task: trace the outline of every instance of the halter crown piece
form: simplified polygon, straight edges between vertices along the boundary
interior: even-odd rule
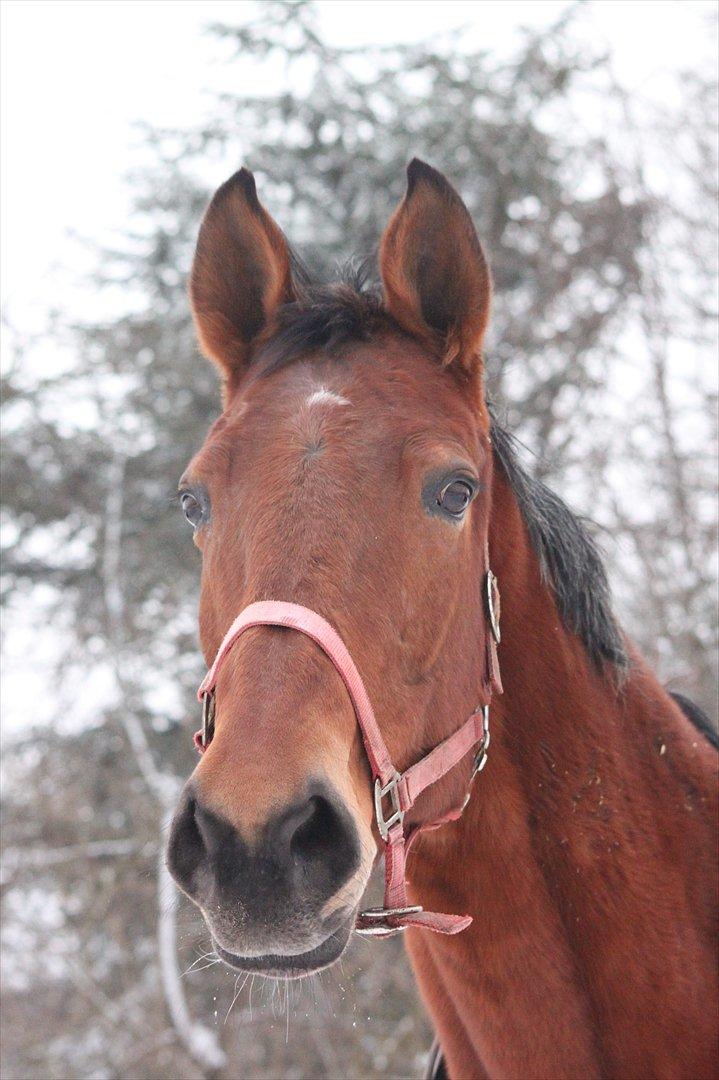
[[[352,702],[373,776],[376,824],[385,848],[385,882],[384,907],[359,912],[355,929],[361,935],[386,937],[412,926],[447,934],[459,933],[472,922],[471,916],[425,912],[420,906],[409,905],[406,888],[406,855],[410,844],[420,832],[435,828],[460,816],[466,803],[435,821],[416,825],[406,838],[404,828],[404,816],[424,790],[445,775],[473,748],[477,747],[471,779],[485,766],[489,744],[489,707],[492,691],[502,692],[496,649],[499,639],[499,594],[495,577],[485,561],[485,668],[482,680],[482,702],[464,724],[419,761],[401,773],[394,767],[384,742],[362,679],[352,658],[336,630],[320,615],[305,606],[281,601],[260,601],[248,605],[231,625],[198,691],[203,708],[202,729],[194,736],[198,752],[204,753],[214,734],[215,688],[219,672],[228,653],[241,634],[251,627],[269,625],[295,629],[312,639],[325,653],[341,676]]]

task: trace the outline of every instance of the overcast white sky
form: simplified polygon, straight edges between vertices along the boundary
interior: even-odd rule
[[[240,23],[254,5],[246,0],[2,0],[2,109],[0,289],[6,316],[21,330],[39,326],[48,303],[53,302],[64,267],[77,268],[78,251],[66,240],[69,230],[93,240],[107,239],[126,227],[129,197],[123,176],[140,154],[136,120],[181,126],[199,121],[210,109],[211,92],[238,75],[219,62],[221,47],[202,30],[213,21]],[[467,42],[502,52],[510,48],[518,26],[547,24],[563,10],[567,0],[321,0],[319,7],[327,33],[338,43],[413,41],[459,25],[467,26]],[[659,91],[662,70],[690,66],[700,50],[713,48],[702,19],[716,6],[714,0],[595,0],[584,14],[612,47],[620,77],[630,86]]]
[[[175,126],[194,125],[210,112],[213,89],[237,85],[238,69],[221,64],[222,48],[202,30],[210,22],[240,23],[255,5],[239,0],[0,0],[1,29],[0,288],[5,316],[20,333],[40,330],[49,305],[70,295],[75,317],[87,314],[93,299],[87,289],[69,284],[68,278],[82,270],[78,246],[67,239],[71,231],[92,241],[108,241],[128,228],[129,194],[123,177],[141,158],[141,141],[133,125],[138,121]],[[521,25],[546,25],[563,11],[567,0],[319,0],[325,31],[338,45],[418,40],[463,24],[467,43],[503,53],[510,48]],[[663,73],[692,66],[703,53],[716,53],[716,44],[706,28],[706,18],[716,7],[714,0],[594,0],[583,13],[589,35],[611,46],[618,75],[627,87],[660,101],[667,85]],[[16,625],[5,642],[4,729],[6,733],[59,712],[49,670],[57,644],[52,633],[39,631],[36,608],[27,613],[27,626]],[[103,695],[101,686],[86,687],[81,699],[90,705]],[[67,700],[68,714],[83,722],[80,700]],[[52,361],[54,345],[49,341],[41,356],[43,365]]]

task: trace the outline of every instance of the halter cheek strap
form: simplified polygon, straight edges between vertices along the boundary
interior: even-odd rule
[[[214,734],[215,687],[222,664],[239,636],[252,626],[269,625],[294,629],[311,638],[325,653],[341,676],[353,705],[374,779],[374,802],[377,827],[385,846],[385,891],[383,908],[365,910],[359,914],[356,927],[358,933],[369,936],[388,936],[412,925],[446,934],[454,934],[466,928],[472,921],[471,917],[427,912],[420,907],[409,905],[406,888],[406,856],[409,845],[419,832],[436,827],[459,816],[463,807],[446,815],[438,821],[417,826],[407,838],[404,829],[404,816],[421,793],[451,770],[479,742],[472,778],[484,767],[489,742],[488,712],[492,689],[501,692],[495,646],[499,640],[498,617],[498,593],[494,576],[488,571],[486,581],[488,623],[483,694],[485,700],[461,727],[418,762],[400,774],[393,764],[383,739],[361,676],[339,634],[323,617],[306,607],[289,602],[263,601],[249,604],[234,621],[225,635],[213,663],[198,690],[198,698],[203,704],[203,727],[194,737],[199,753],[204,753]]]

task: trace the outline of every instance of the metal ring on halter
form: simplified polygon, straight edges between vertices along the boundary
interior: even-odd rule
[[[489,705],[486,705],[481,708],[483,725],[483,732],[481,740],[475,755],[470,780],[470,789],[467,793],[462,806],[463,811],[470,801],[473,782],[478,773],[484,768],[488,759],[488,751],[490,743],[489,716]]]
[[[396,918],[421,913],[424,909],[418,905],[399,908],[370,908],[361,912],[359,917],[383,922],[388,918]],[[355,932],[362,936],[383,936],[388,937],[403,932],[408,927],[404,926],[386,926],[379,925],[373,926],[356,928]]]
[[[492,570],[488,568],[486,576],[486,596],[485,596],[490,627],[496,644],[499,644],[501,640],[501,635],[499,618],[500,614],[499,609],[499,592],[498,581]]]
[[[483,736],[475,755],[471,779],[473,780],[480,771],[485,767],[488,757],[488,751],[490,743],[489,716],[489,706],[485,705],[482,709],[483,725]]]
[[[202,715],[201,742],[203,749],[208,746],[214,734],[215,710],[215,697],[214,690],[206,692],[203,696],[202,705]]]

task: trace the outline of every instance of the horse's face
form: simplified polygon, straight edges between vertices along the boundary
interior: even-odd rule
[[[410,169],[410,187],[382,242],[385,311],[355,298],[325,301],[324,315],[306,298],[287,308],[294,295],[284,238],[258,202],[250,175],[241,172],[218,192],[202,225],[192,280],[193,308],[203,346],[226,373],[226,409],[181,480],[182,501],[203,557],[200,627],[204,655],[210,662],[232,620],[250,602],[266,599],[294,601],[316,610],[337,628],[362,673],[391,757],[402,768],[447,734],[437,712],[457,722],[473,710],[475,636],[468,629],[481,618],[477,525],[488,517],[490,459],[478,359],[490,292],[487,270],[467,212],[452,189],[434,172],[418,164]],[[319,648],[297,631],[258,626],[240,637],[219,674],[215,735],[189,782],[174,820],[169,845],[169,866],[180,886],[201,906],[221,957],[239,969],[294,974],[315,970],[337,959],[345,946],[377,852],[370,773],[350,699],[338,673]],[[365,340],[328,349],[304,348],[292,363],[277,362],[313,329],[320,338],[326,313],[349,318],[351,307]]]

